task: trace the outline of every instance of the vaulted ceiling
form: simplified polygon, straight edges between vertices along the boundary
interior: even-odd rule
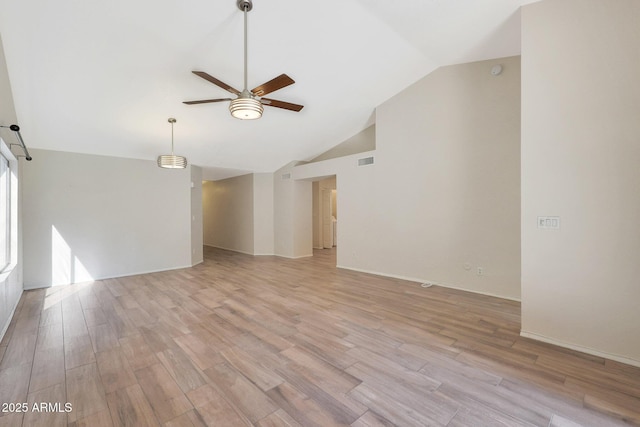
[[[229,116],[228,102],[187,106],[181,101],[226,97],[230,94],[191,73],[192,69],[204,71],[240,90],[243,85],[243,17],[234,0],[114,0],[106,2],[79,0],[0,0],[0,27],[17,115],[28,147],[154,160],[157,155],[170,152],[171,132],[167,119],[175,116],[175,152],[204,168],[204,178],[214,179],[246,172],[271,172],[293,160],[307,160],[346,140],[375,121],[375,107],[440,66],[520,54],[520,7],[532,0],[334,0],[312,1],[288,0],[256,0],[249,15],[249,89],[285,72],[297,82],[268,96],[306,106],[300,113],[266,107],[262,119],[242,122]]]

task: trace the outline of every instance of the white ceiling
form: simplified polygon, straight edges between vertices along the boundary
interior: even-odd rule
[[[238,89],[243,89],[243,17],[234,0],[115,0],[104,2],[81,0],[0,0],[0,26],[19,124],[28,147],[154,160],[157,155],[170,152],[170,117],[176,117],[175,134],[176,154],[185,155],[190,162],[203,167],[208,180],[247,172],[271,172],[293,160],[310,159],[350,137],[374,122],[375,107],[441,65],[516,55],[520,52],[520,6],[534,1],[528,0],[335,0],[312,1],[286,0],[256,0],[249,16],[249,88],[254,87],[284,72],[297,83],[267,96],[271,98],[306,105],[300,113],[267,107],[261,120],[241,121],[231,117],[225,103],[186,106],[181,101],[225,97],[231,94],[192,74],[192,70],[204,71]]]

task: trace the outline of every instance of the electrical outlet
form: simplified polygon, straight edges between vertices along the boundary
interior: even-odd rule
[[[482,267],[477,267],[477,275],[480,276],[484,275],[484,268]]]

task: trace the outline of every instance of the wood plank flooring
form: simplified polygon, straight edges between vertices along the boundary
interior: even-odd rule
[[[25,292],[0,349],[0,426],[329,426],[599,426],[640,425],[640,369],[519,337],[521,307],[515,302],[437,287],[421,288],[418,284],[336,269],[334,250],[316,251],[313,258],[294,260],[246,255],[207,248],[204,263],[194,268]],[[16,412],[16,403],[27,405],[27,412]]]

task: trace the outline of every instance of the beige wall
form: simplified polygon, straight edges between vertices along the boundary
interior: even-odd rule
[[[314,249],[322,249],[321,242],[322,242],[321,237],[322,233],[320,220],[321,214],[320,192],[319,181],[313,181],[312,185],[312,244]]]
[[[18,207],[18,220],[17,263],[11,272],[0,273],[0,339],[1,339],[9,325],[13,313],[22,293],[22,242],[20,214],[21,212],[21,197],[20,193],[21,189],[19,182],[19,188],[16,200]],[[0,39],[0,124],[7,126],[13,124],[18,124],[9,80],[1,37]],[[0,129],[0,137],[6,141],[7,145],[16,142],[14,133],[7,129]],[[12,169],[16,172],[16,176],[20,176],[20,164],[25,160],[17,161],[10,159],[12,165]],[[15,150],[17,155],[20,150]],[[7,151],[10,148],[6,146]]]
[[[435,283],[513,299],[520,299],[520,58],[513,57],[445,67],[427,76],[378,108],[376,120],[376,151],[295,167],[294,179],[307,179],[336,174],[338,183],[337,202],[340,208],[338,232],[338,265],[347,268]],[[374,165],[358,167],[358,158],[374,155]],[[505,70],[496,78],[489,73],[494,64],[502,64]],[[477,276],[477,267],[482,267],[484,274]]]
[[[376,146],[375,133],[375,123],[357,134],[334,147],[311,160],[311,162],[315,162],[332,159],[375,150]]]
[[[14,124],[18,124],[13,99],[7,67],[2,42],[1,33],[0,35],[0,98],[3,102],[0,102],[0,125],[7,126]],[[7,129],[0,129],[0,134],[5,140],[11,138],[10,142],[14,142],[14,133]]]
[[[549,0],[524,7],[522,11],[523,120],[522,127],[522,330],[525,335],[640,365],[640,281],[640,143],[640,76],[640,3],[636,0]],[[536,217],[546,215],[561,216],[561,230],[536,229]]]
[[[204,244],[210,246],[226,249],[253,255],[274,255],[274,187],[273,174],[269,173],[250,174],[216,181],[207,181],[202,184],[203,226]]]
[[[248,174],[242,176],[216,181],[208,181],[203,184],[203,212],[204,244],[210,246],[226,249],[249,254],[254,254],[253,174]]]
[[[274,192],[274,254],[280,256],[291,258],[307,257],[313,255],[312,182],[308,181],[302,181],[294,179],[294,170],[297,162],[291,162],[280,169],[273,174]]]
[[[33,161],[22,164],[24,259],[24,288],[35,288],[186,267],[191,266],[191,207],[190,170],[169,170],[158,168],[155,161],[151,161],[32,149]]]
[[[385,241],[384,250],[365,250],[360,266],[366,270],[384,265],[391,272],[479,292],[517,299],[520,295],[520,57],[512,57],[440,68],[377,108],[377,179],[373,186],[383,196],[369,202],[384,213],[374,215],[377,230],[384,230],[382,236],[368,238],[368,248],[375,248],[375,241]],[[501,75],[493,76],[489,70],[498,63],[504,67]],[[478,267],[483,268],[483,275],[477,275]]]
[[[274,254],[286,257],[295,257],[294,252],[294,220],[294,211],[305,208],[294,200],[294,182],[291,176],[295,162],[291,162],[275,172],[273,177],[274,181]]]
[[[203,262],[203,215],[202,206],[202,168],[192,165],[190,166],[191,174],[191,264],[194,265]]]
[[[269,173],[257,173],[253,175],[253,202],[254,224],[254,249],[253,253],[256,255],[274,255],[274,202],[273,179],[273,174]]]
[[[294,181],[293,186],[293,195],[295,202],[302,207],[294,211],[293,220],[294,231],[293,238],[294,258],[304,257],[313,256],[312,241],[312,214],[311,209],[312,207],[311,192],[312,183],[307,181]]]

